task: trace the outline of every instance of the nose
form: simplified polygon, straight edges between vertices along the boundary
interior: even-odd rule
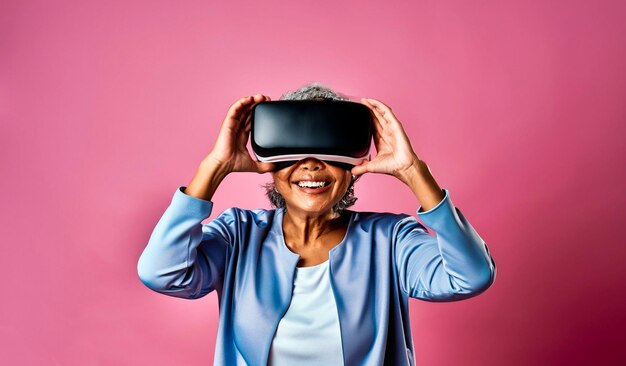
[[[299,168],[302,169],[312,171],[316,171],[321,169],[324,167],[324,163],[321,161],[315,158],[306,158],[302,160],[301,159]]]

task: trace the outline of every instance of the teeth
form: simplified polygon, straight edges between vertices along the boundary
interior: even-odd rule
[[[321,181],[318,182],[314,181],[301,181],[297,183],[300,187],[307,188],[319,188],[325,186],[325,182]]]

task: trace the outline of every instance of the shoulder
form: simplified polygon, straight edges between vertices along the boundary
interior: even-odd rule
[[[380,222],[378,221],[386,222],[388,221],[393,222],[401,220],[411,216],[407,214],[401,213],[380,212],[358,211],[350,211],[354,216],[354,222]]]
[[[399,222],[408,219],[412,218],[412,216],[402,213],[379,212],[357,211],[351,211],[353,216],[353,222],[355,225],[366,226],[393,226]]]
[[[238,241],[238,238],[244,237],[253,233],[257,233],[269,230],[277,210],[255,209],[244,209],[236,207],[232,207],[223,211],[216,217],[207,223],[202,225],[202,230],[205,237],[217,236],[222,238],[229,243],[234,243]]]
[[[245,209],[237,207],[233,207],[227,209],[222,212],[213,220],[208,225],[217,221],[230,226],[237,225],[253,225],[261,227],[267,226],[273,219],[276,214],[276,209]]]
[[[353,225],[369,231],[374,230],[379,231],[381,230],[395,232],[409,228],[413,228],[422,231],[428,231],[422,224],[417,221],[416,217],[403,213],[377,212],[361,212],[353,211]]]

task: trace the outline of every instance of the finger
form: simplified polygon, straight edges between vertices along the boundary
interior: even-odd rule
[[[270,99],[269,97],[261,94],[258,94],[253,97],[253,101],[248,107],[246,110],[246,115],[245,113],[246,118],[243,120],[248,123],[247,118],[251,116],[252,111],[256,105],[260,103],[265,101],[269,101]]]
[[[382,150],[384,145],[385,145],[384,139],[383,139],[381,131],[377,130],[374,130],[373,137],[374,146],[375,146],[377,154]]]
[[[369,103],[373,106],[375,111],[379,113],[383,118],[385,121],[390,122],[399,122],[398,120],[393,113],[390,107],[379,101],[375,99],[367,98],[366,98]]]
[[[229,108],[228,115],[232,118],[236,119],[240,119],[240,116],[249,108],[256,103],[260,102],[264,96],[261,94],[256,94],[256,95],[244,97],[240,99],[236,102]]]
[[[242,130],[247,133],[249,133],[251,129],[251,117],[253,108],[259,103],[265,101],[270,98],[261,94],[257,94],[251,98],[253,98],[251,102],[245,106],[240,119],[240,124],[238,132]]]
[[[247,132],[244,130],[240,130],[237,135],[237,142],[238,146],[242,148],[242,149],[246,149],[247,147],[248,142],[249,138],[249,132]]]
[[[249,96],[241,98],[234,103],[233,103],[229,109],[227,114],[230,116],[234,116],[239,114],[243,109],[245,106],[252,102],[254,97],[252,96]]]
[[[371,104],[379,106],[385,108],[389,110],[391,110],[391,108],[384,103],[376,99],[370,98],[366,98]]]
[[[382,116],[378,115],[372,110],[373,120],[374,120],[373,125],[374,126],[373,133],[373,140],[377,153],[379,153],[387,147],[388,143],[385,139],[384,130],[385,127],[381,124]]]
[[[241,127],[241,116],[247,104],[251,101],[253,97],[245,97],[240,99],[236,102],[232,104],[227,113],[221,129],[221,133],[225,133],[228,131],[237,132]]]
[[[249,133],[251,129],[252,109],[253,108],[248,109],[245,114],[242,118],[243,124],[242,122],[241,127],[240,132]]]
[[[389,122],[389,121],[385,119],[381,112],[376,109],[371,103],[370,105],[372,106],[371,109],[378,122],[380,128],[379,129],[380,134],[381,136],[385,127]]]
[[[249,138],[250,140],[251,122],[251,114],[248,114],[246,121],[242,124],[241,128],[237,133],[237,137],[239,142],[239,146],[247,147],[248,143]]]
[[[250,107],[263,101],[265,101],[266,97],[265,95],[259,93],[253,96],[253,100]]]
[[[355,175],[355,176],[359,176],[369,171],[370,163],[371,162],[367,161],[363,163],[362,164],[355,166],[351,169],[351,173]]]
[[[391,121],[383,116],[378,108],[374,108],[374,113],[377,117],[379,119],[383,121],[381,130],[379,130],[380,141],[388,144],[390,136],[394,136],[394,138],[402,138],[406,135],[402,126],[400,122],[393,114],[389,109],[388,113],[393,117]],[[373,99],[367,99],[367,101],[371,101]],[[378,145],[377,148],[378,151]]]
[[[373,113],[372,112],[374,119],[373,117],[374,121],[373,126],[374,127],[373,132],[374,138],[380,137],[382,135],[384,127],[382,125],[379,119],[380,118]]]
[[[375,109],[367,100],[366,98],[362,98],[363,104],[367,106],[370,111],[371,115],[372,113],[372,118],[374,122],[374,128],[382,132],[383,127],[382,123],[384,120],[380,114]]]
[[[375,104],[371,102],[372,100],[373,99],[366,98],[362,98],[364,104],[368,106],[372,112],[381,116],[382,116],[382,112]]]
[[[373,113],[380,119],[381,123],[383,126],[389,122],[387,118],[386,119],[382,111],[376,105],[372,103],[368,101],[368,102],[372,108]]]
[[[365,173],[367,171],[365,170],[364,170],[362,166],[358,165],[360,166],[356,166],[351,169],[351,174],[355,176],[359,176]]]
[[[259,103],[265,100],[268,97],[258,94],[252,97],[252,102],[245,106],[245,110],[242,115],[236,128],[238,146],[247,146],[251,129],[252,111],[254,106]]]

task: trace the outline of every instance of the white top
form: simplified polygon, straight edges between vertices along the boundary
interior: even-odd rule
[[[329,278],[329,260],[318,265],[309,267],[296,267],[292,299],[288,310],[280,321],[271,346],[268,363],[269,366],[295,365],[300,366],[326,365],[330,366],[339,365],[344,366],[341,335],[337,309]]]

